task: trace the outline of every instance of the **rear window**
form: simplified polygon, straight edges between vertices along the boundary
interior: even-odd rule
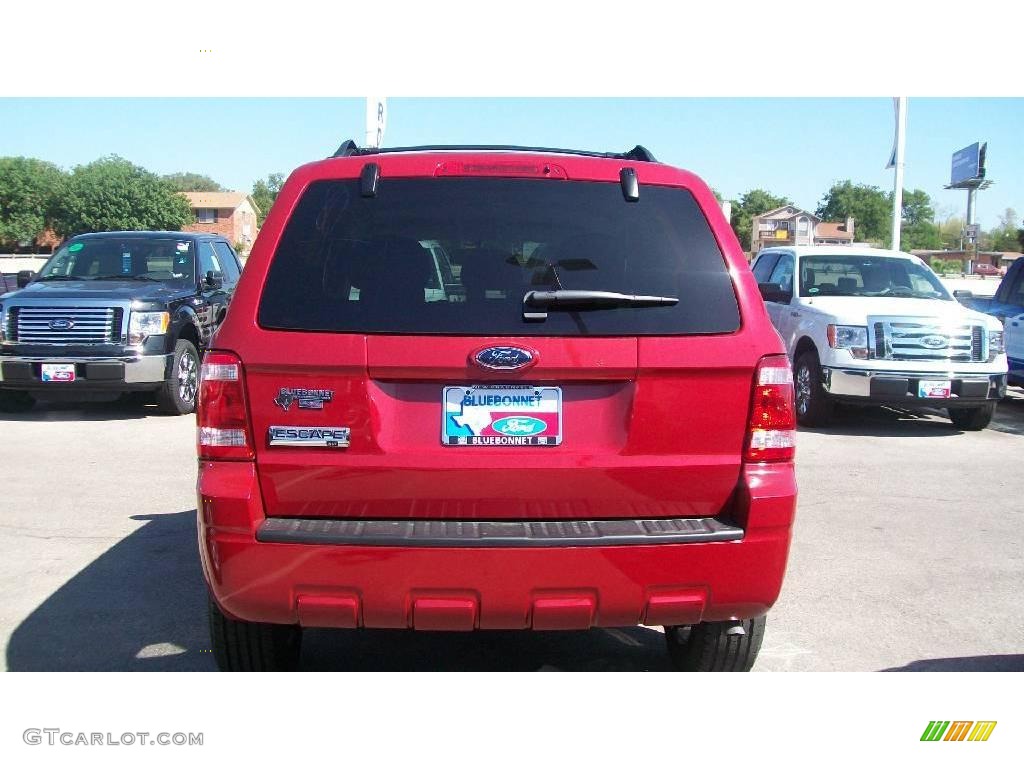
[[[442,179],[382,179],[376,197],[361,197],[358,181],[324,181],[311,184],[295,208],[274,255],[260,301],[259,322],[264,328],[339,332],[468,335],[667,335],[724,333],[738,330],[740,319],[734,291],[722,254],[696,201],[687,190],[643,185],[638,203],[624,201],[619,184],[524,179],[446,178]],[[524,322],[521,303],[528,290],[609,290],[629,294],[679,297],[676,306],[550,312],[546,322]]]

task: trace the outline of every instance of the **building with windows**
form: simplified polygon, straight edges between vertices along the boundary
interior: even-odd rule
[[[752,218],[751,252],[756,255],[764,247],[786,245],[801,246],[842,244],[849,245],[854,242],[854,218],[848,217],[844,223],[825,222],[813,214],[789,204]]]
[[[247,253],[257,235],[259,210],[250,196],[236,192],[185,192],[184,195],[188,200],[195,214],[195,222],[184,227],[184,231],[199,232],[222,235],[242,252]]]

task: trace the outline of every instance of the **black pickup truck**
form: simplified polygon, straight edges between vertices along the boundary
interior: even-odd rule
[[[155,393],[161,411],[173,414],[191,413],[195,407],[200,357],[226,313],[242,267],[229,243],[220,236],[193,233],[132,231],[84,234],[66,241],[37,273],[18,273],[16,290],[0,298],[0,411],[22,411],[31,408],[36,398],[55,391]]]

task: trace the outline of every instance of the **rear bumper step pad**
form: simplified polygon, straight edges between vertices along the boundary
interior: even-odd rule
[[[564,521],[342,520],[299,518],[267,518],[259,527],[256,537],[258,541],[268,543],[419,547],[550,547],[639,545],[735,541],[743,539],[744,529],[727,525],[713,518]]]

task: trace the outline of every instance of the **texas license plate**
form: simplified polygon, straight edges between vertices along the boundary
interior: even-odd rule
[[[919,380],[918,396],[922,398],[927,398],[948,399],[951,395],[951,380]]]
[[[562,393],[560,387],[530,386],[500,386],[481,385],[444,387],[443,394],[442,444],[449,446],[552,446],[561,444],[562,428],[561,417]]]
[[[41,378],[43,382],[72,382],[76,380],[75,364],[41,364]]]

